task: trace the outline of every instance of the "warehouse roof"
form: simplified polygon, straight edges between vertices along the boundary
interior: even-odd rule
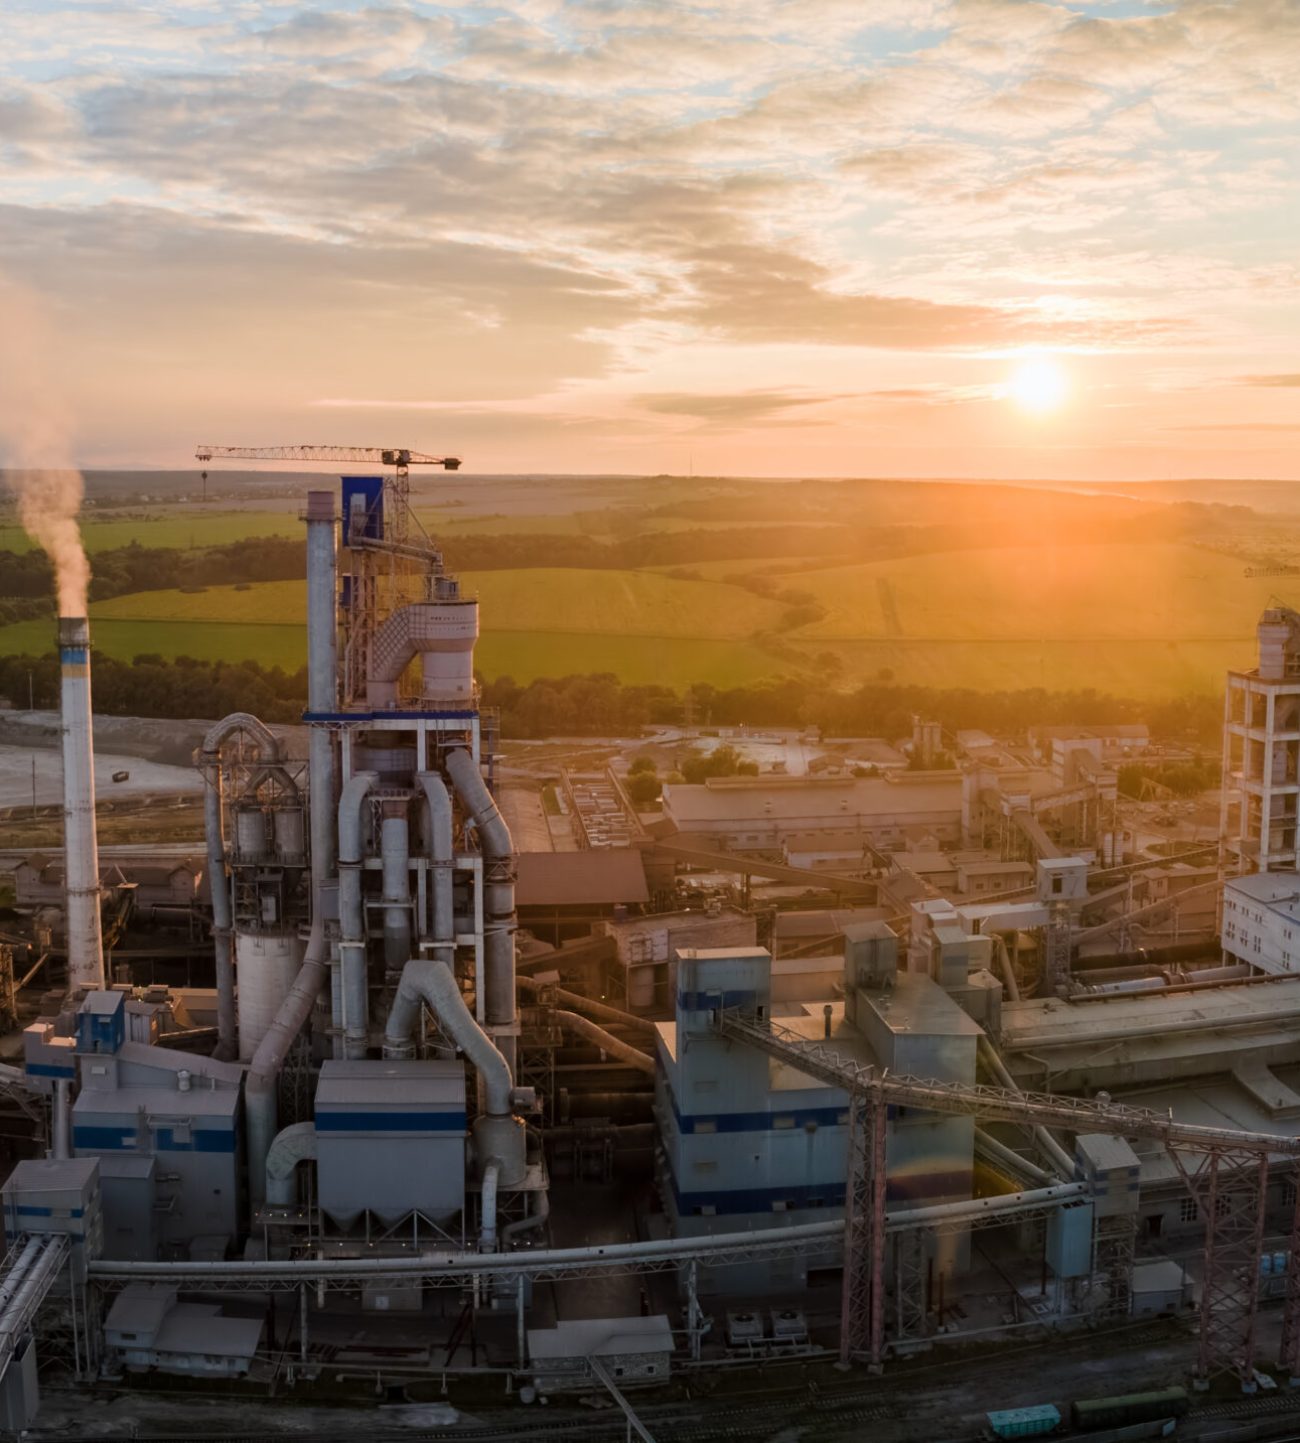
[[[578,905],[610,905],[645,903],[650,899],[641,854],[637,848],[610,848],[572,852],[527,852],[518,854],[517,905],[523,907]]]
[[[1274,872],[1254,874],[1227,879],[1224,890],[1230,889],[1243,895],[1256,902],[1300,920],[1300,874],[1293,872]]]
[[[535,1361],[646,1353],[672,1353],[674,1344],[668,1318],[664,1315],[565,1320],[548,1329],[529,1329],[527,1335],[529,1356]]]
[[[890,815],[956,812],[961,808],[962,774],[954,773],[912,773],[886,779],[823,780],[798,777],[742,779],[714,778],[703,784],[665,784],[663,791],[665,810],[678,822],[706,822],[730,819],[784,821],[839,817],[842,825],[856,819]]]

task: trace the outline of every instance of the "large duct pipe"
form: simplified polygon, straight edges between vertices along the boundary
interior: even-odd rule
[[[295,1201],[295,1173],[299,1163],[317,1158],[316,1130],[313,1123],[301,1122],[286,1127],[275,1138],[267,1154],[265,1169],[265,1201],[268,1206],[291,1207]]]
[[[323,923],[318,910],[313,922],[303,964],[286,999],[260,1043],[250,1063],[245,1081],[245,1104],[249,1168],[250,1201],[255,1209],[264,1200],[266,1159],[277,1131],[276,1083],[287,1053],[303,1027],[328,979],[328,952]]]
[[[208,881],[212,907],[218,1020],[218,1057],[228,1061],[238,1053],[236,1001],[232,935],[233,917],[229,880],[227,876],[223,813],[223,782],[220,752],[225,740],[236,732],[244,732],[257,744],[263,761],[277,764],[281,755],[279,741],[255,715],[235,712],[213,726],[205,736],[199,758],[205,777],[204,807]]]
[[[390,970],[399,970],[411,954],[411,924],[409,870],[409,827],[403,803],[385,803],[381,827],[382,899],[385,905],[383,927],[385,963]]]
[[[432,940],[445,961],[451,962],[451,950],[454,945],[454,842],[452,804],[445,782],[437,773],[421,772],[416,779],[424,792],[428,813],[428,845],[432,868]]]
[[[306,513],[307,535],[308,689],[308,714],[326,717],[337,709],[337,545],[334,495],[326,489],[308,492]],[[313,886],[318,890],[334,873],[334,811],[336,783],[332,737],[326,726],[311,726],[309,745],[310,831]],[[313,909],[319,905],[318,897],[313,896]]]
[[[87,617],[59,619],[58,634],[61,674],[61,741],[63,782],[65,907],[69,988],[76,990],[103,989],[105,979],[101,925],[94,783],[89,629]]]
[[[451,968],[442,962],[420,957],[407,962],[388,1017],[383,1054],[390,1058],[410,1057],[421,1005],[427,1002],[444,1029],[477,1070],[482,1084],[486,1111],[474,1123],[474,1145],[480,1169],[495,1157],[501,1162],[500,1183],[508,1187],[519,1186],[527,1172],[525,1127],[512,1114],[513,1079],[508,1062],[469,1012]]]
[[[627,1043],[621,1041],[592,1021],[573,1012],[557,1009],[554,1016],[563,1029],[593,1043],[609,1056],[651,1077],[655,1076],[655,1064],[654,1059]]]
[[[593,1017],[635,1030],[650,1036],[656,1036],[658,1030],[655,1022],[647,1018],[638,1016],[563,988],[556,987],[554,993],[556,1001],[568,1003],[570,1007]],[[516,980],[518,986],[538,992],[548,985],[536,978],[519,976]]]
[[[1062,1176],[1068,1180],[1074,1175],[1074,1161],[1057,1140],[1048,1127],[1040,1124],[1033,1127],[1033,1133],[1044,1153],[1056,1167]],[[1015,1093],[1022,1091],[1010,1073],[993,1043],[987,1038],[980,1038],[978,1045],[979,1053],[1002,1086]]]
[[[487,1253],[497,1251],[497,1221],[498,1197],[501,1169],[500,1160],[494,1157],[487,1162],[483,1169],[480,1198],[480,1251]]]
[[[485,1017],[489,1028],[496,1030],[497,1045],[513,1060],[514,1040],[511,1034],[516,1022],[515,965],[515,929],[516,925],[513,846],[509,830],[490,793],[477,763],[468,751],[458,748],[447,753],[446,768],[456,790],[476,824],[484,865],[484,897]]]
[[[368,979],[362,879],[363,848],[362,827],[363,803],[379,776],[373,772],[358,772],[345,784],[338,806],[338,853],[341,987],[342,1017],[335,1022],[343,1028],[345,1059],[362,1059],[366,1055],[368,1036]]]
[[[55,1080],[55,1089],[52,1101],[52,1135],[51,1158],[58,1160],[68,1160],[71,1156],[70,1080],[62,1078]]]

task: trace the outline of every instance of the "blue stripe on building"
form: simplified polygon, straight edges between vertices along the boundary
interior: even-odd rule
[[[31,1076],[58,1078],[75,1078],[75,1066],[70,1066],[66,1068],[55,1066],[51,1064],[27,1063],[25,1069],[26,1073]]]
[[[45,1206],[30,1204],[10,1204],[11,1209],[19,1216],[50,1217],[55,1216],[55,1209]],[[65,1211],[60,1209],[60,1216],[67,1216],[78,1219],[84,1217],[84,1211],[80,1208]]]
[[[60,660],[62,665],[86,665],[88,661],[88,648],[79,646],[66,646],[60,648]]]
[[[447,1111],[432,1113],[358,1112],[354,1113],[317,1113],[314,1123],[318,1132],[451,1132],[464,1133],[468,1124],[465,1112]]]
[[[140,1152],[146,1156],[150,1151],[165,1152],[191,1152],[213,1154],[233,1154],[237,1148],[234,1131],[192,1130],[189,1142],[177,1140],[174,1128],[160,1127],[152,1133],[152,1146],[141,1148],[136,1128],[106,1126],[76,1126],[73,1132],[74,1147],[100,1151]]]
[[[847,1126],[847,1105],[836,1107],[789,1109],[775,1108],[770,1111],[684,1115],[679,1112],[674,1097],[673,1111],[679,1132],[684,1135],[707,1133],[774,1132],[796,1131],[810,1125],[818,1127]],[[792,1123],[776,1127],[777,1117],[793,1119]]]

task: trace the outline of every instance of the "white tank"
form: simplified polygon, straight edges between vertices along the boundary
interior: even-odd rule
[[[419,644],[421,659],[424,698],[429,701],[463,703],[471,701],[473,696],[473,651],[479,632],[478,603],[474,600],[461,600],[427,607]]]
[[[276,851],[279,859],[290,861],[300,859],[305,855],[304,830],[304,822],[302,810],[295,808],[277,810],[274,814],[274,830]]]
[[[266,852],[266,815],[258,808],[244,807],[235,812],[236,859],[241,862],[264,860]]]
[[[628,968],[627,1000],[629,1007],[640,1010],[652,1008],[655,1000],[655,978],[654,969],[649,966],[634,966]]]
[[[294,934],[236,932],[234,939],[240,1060],[248,1061],[252,1057],[289,991],[301,967],[304,950],[303,942]]]

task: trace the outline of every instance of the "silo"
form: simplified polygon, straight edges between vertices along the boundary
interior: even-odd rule
[[[239,1051],[240,1059],[246,1061],[252,1057],[289,992],[302,964],[304,950],[302,941],[295,933],[238,931],[235,935]]]

